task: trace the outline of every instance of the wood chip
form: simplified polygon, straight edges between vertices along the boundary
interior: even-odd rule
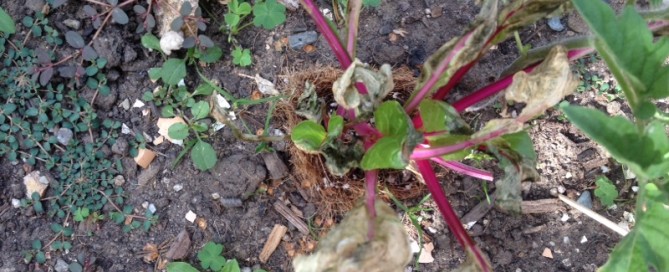
[[[156,156],[155,152],[152,151],[147,149],[140,148],[138,151],[138,155],[134,158],[135,162],[140,166],[145,169],[148,168],[148,167],[155,158]]]
[[[544,257],[548,258],[553,259],[553,255],[551,250],[548,248],[544,248],[542,255]]]
[[[276,201],[273,206],[276,211],[284,217],[303,234],[308,235],[309,231],[308,227],[305,222],[301,219],[287,206],[282,202],[280,201]]]
[[[554,212],[560,210],[565,210],[558,199],[540,199],[542,200],[526,201],[521,202],[521,209],[523,214],[528,214],[549,213]]]
[[[269,259],[271,255],[276,249],[287,231],[287,227],[279,224],[275,224],[273,228],[259,256],[259,258],[262,263],[266,263]]]
[[[191,240],[189,234],[186,230],[182,230],[177,236],[171,245],[169,249],[165,255],[166,258],[170,260],[177,260],[186,258],[191,244]]]

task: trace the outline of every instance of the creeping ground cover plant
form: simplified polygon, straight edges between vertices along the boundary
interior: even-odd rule
[[[663,65],[669,52],[667,41],[652,43],[652,33],[667,25],[661,11],[644,13],[644,18],[629,7],[619,19],[600,1],[580,0],[573,2],[594,30],[595,35],[568,40],[526,52],[503,72],[499,80],[451,104],[444,102],[449,93],[490,48],[523,27],[572,7],[570,0],[482,0],[480,12],[463,34],[448,41],[426,60],[412,96],[403,103],[386,97],[394,88],[392,71],[387,64],[376,69],[355,58],[358,22],[363,0],[348,0],[346,26],[342,38],[312,0],[303,0],[302,4],[314,21],[344,70],[343,75],[333,83],[332,92],[339,109],[328,115],[318,111],[305,113],[302,104],[313,104],[319,101],[309,82],[298,102],[298,113],[307,118],[292,129],[291,139],[301,151],[323,156],[327,169],[334,175],[342,176],[357,168],[365,172],[366,188],[365,206],[353,210],[319,245],[318,251],[310,256],[297,258],[294,263],[296,271],[403,271],[411,258],[406,235],[393,212],[375,198],[379,171],[386,169],[413,169],[420,173],[449,228],[469,257],[460,269],[471,271],[492,271],[491,263],[469,236],[451,206],[435,174],[433,163],[461,174],[493,182],[492,173],[460,163],[470,152],[484,152],[496,157],[504,176],[496,179],[495,203],[502,211],[519,212],[521,205],[521,181],[537,179],[536,156],[529,135],[524,131],[525,123],[556,105],[580,85],[568,66],[569,62],[599,50],[620,83],[638,119],[636,124],[619,117],[611,118],[593,110],[565,105],[561,106],[568,118],[595,140],[608,148],[614,158],[630,166],[643,181],[637,209],[639,224],[613,253],[613,259],[603,268],[608,271],[643,271],[650,264],[664,272],[669,261],[660,256],[660,244],[669,241],[665,232],[652,226],[668,219],[664,179],[669,171],[669,144],[663,124],[657,120],[668,120],[650,101],[668,96],[668,73]],[[478,132],[469,126],[458,113],[503,91],[506,102],[524,105],[518,114],[488,121]],[[639,51],[629,50],[629,39]],[[645,19],[657,19],[648,25]]]

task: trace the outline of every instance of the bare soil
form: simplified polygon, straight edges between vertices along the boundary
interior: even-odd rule
[[[211,172],[198,172],[188,159],[172,169],[171,165],[182,148],[168,143],[150,147],[160,154],[150,170],[143,170],[135,166],[131,158],[123,158],[128,202],[140,214],[144,214],[143,202],[155,204],[160,220],[149,232],[137,231],[123,233],[120,226],[106,220],[99,222],[90,236],[80,231],[72,241],[74,246],[68,254],[50,253],[46,265],[25,264],[22,252],[30,249],[32,240],[50,241],[53,236],[50,218],[35,215],[32,209],[12,209],[11,199],[25,196],[22,179],[25,174],[22,165],[14,165],[0,158],[0,267],[0,271],[51,271],[59,258],[71,262],[81,258],[92,262],[91,271],[154,271],[154,264],[143,262],[141,252],[146,243],[158,244],[173,239],[184,229],[189,232],[192,242],[187,260],[197,263],[197,250],[210,240],[225,245],[224,256],[237,259],[245,267],[259,266],[269,271],[292,271],[291,260],[296,252],[310,249],[314,242],[311,236],[302,234],[272,207],[276,201],[288,202],[306,218],[320,218],[320,228],[325,229],[342,217],[319,215],[323,204],[317,200],[319,183],[305,189],[300,180],[291,175],[276,180],[272,179],[274,169],[266,165],[262,155],[256,154],[254,144],[237,141],[229,130],[225,129],[210,139],[220,158],[218,164]],[[604,263],[619,236],[560,203],[543,213],[511,215],[491,210],[469,228],[477,243],[488,255],[496,271],[593,271]],[[478,11],[472,0],[427,1],[385,1],[379,9],[365,9],[362,14],[358,58],[374,65],[389,63],[397,67],[407,67],[417,75],[421,62],[442,44],[460,33]],[[558,111],[552,110],[531,124],[529,130],[539,157],[538,168],[542,180],[524,186],[524,200],[556,199],[551,192],[562,186],[568,195],[575,198],[586,190],[593,190],[595,177],[602,175],[602,166],[612,170],[605,174],[620,187],[629,187],[618,165],[601,149],[563,119]],[[272,31],[249,27],[238,36],[241,45],[252,50],[255,64],[246,70],[232,65],[226,35],[217,31],[217,25],[211,25],[207,34],[225,50],[224,58],[216,64],[201,68],[207,77],[219,80],[224,88],[238,97],[249,97],[256,87],[252,81],[239,75],[259,75],[284,87],[293,73],[323,66],[338,66],[322,36],[315,44],[316,51],[311,53],[293,49],[275,50],[274,43],[294,33],[316,29],[304,10],[288,11],[288,22]],[[111,26],[104,30],[99,39],[109,41],[100,46],[111,59],[106,73],[118,73],[118,78],[110,83],[113,95],[96,99],[97,113],[121,121],[134,130],[156,136],[159,111],[153,107],[150,115],[143,116],[140,109],[125,110],[117,106],[123,101],[141,99],[142,93],[155,87],[148,79],[147,70],[161,63],[160,56],[142,47],[131,23],[128,27]],[[466,258],[438,212],[424,212],[422,223],[428,240],[434,244],[434,262],[420,265],[421,271],[444,271],[454,269]],[[510,40],[500,44],[460,83],[452,100],[489,83],[518,55],[514,42]],[[441,172],[444,188],[456,212],[463,217],[486,198],[480,182],[452,173]],[[536,46],[578,34],[569,29],[559,33],[550,30],[543,19],[520,34],[524,42]],[[612,115],[629,112],[620,98],[610,102],[591,89],[567,98],[570,102],[609,110]],[[67,5],[51,12],[48,18],[62,34],[67,29],[61,22],[66,19],[81,20],[85,34],[92,24],[81,11],[83,1],[71,1]],[[267,263],[260,263],[258,256],[274,224],[289,225],[288,234]],[[267,108],[259,105],[239,114],[253,130],[262,128]],[[0,4],[17,21],[35,12],[19,1],[5,1]],[[475,127],[500,114],[494,107],[464,115]],[[595,200],[595,210],[617,222],[622,221],[622,212],[632,208],[621,204],[616,210],[606,210]],[[279,157],[292,169],[288,142],[272,145]],[[214,1],[204,4],[212,10],[213,22],[222,22],[223,8]],[[211,196],[217,192],[222,198],[242,200],[240,207],[225,207]],[[204,229],[183,218],[191,210],[208,223]],[[389,41],[389,34],[398,29],[406,30],[406,35],[395,42]],[[272,128],[288,132],[290,128],[282,120],[272,122]],[[187,86],[197,86],[200,78],[189,73]],[[428,9],[443,11],[439,16],[425,16]],[[553,258],[542,257],[545,247],[552,251]],[[318,1],[322,7],[329,7],[330,1]],[[259,187],[269,189],[266,193],[256,193]],[[485,168],[499,172],[491,163]],[[591,69],[601,68],[602,64],[594,63]],[[406,201],[410,205],[415,204],[419,198]],[[183,189],[175,192],[174,185],[181,185]],[[137,183],[141,175],[145,185]]]

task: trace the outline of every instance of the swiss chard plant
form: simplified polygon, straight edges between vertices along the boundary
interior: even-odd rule
[[[388,214],[375,199],[379,170],[413,168],[420,173],[449,228],[469,257],[463,266],[474,271],[491,271],[490,262],[469,236],[451,206],[435,174],[433,163],[461,174],[492,181],[492,173],[459,162],[474,151],[495,156],[505,175],[496,179],[495,203],[502,211],[519,212],[521,205],[521,181],[537,179],[538,175],[535,170],[536,155],[524,124],[557,104],[578,87],[578,81],[570,70],[569,62],[594,52],[593,42],[599,50],[629,44],[620,40],[635,40],[637,33],[624,36],[615,28],[602,27],[602,32],[614,36],[612,42],[588,36],[565,41],[528,51],[502,73],[499,80],[451,104],[444,102],[449,93],[492,46],[506,39],[519,29],[549,15],[561,12],[572,3],[567,0],[550,0],[482,1],[481,11],[462,35],[447,42],[425,61],[413,94],[403,104],[386,96],[393,90],[392,72],[387,64],[375,69],[355,58],[357,31],[362,0],[348,0],[345,35],[340,37],[312,0],[302,0],[303,5],[332,49],[344,72],[332,87],[334,98],[339,106],[336,112],[326,115],[316,111],[310,113],[300,105],[319,101],[309,84],[299,101],[298,112],[308,118],[292,129],[291,137],[296,146],[304,152],[323,155],[328,170],[334,175],[343,176],[353,170],[364,170],[366,183],[366,224],[342,224],[330,232],[341,239],[341,243],[322,243],[316,254],[295,261],[296,271],[325,271],[336,268],[355,268],[360,271],[383,262],[388,271],[399,271],[411,259],[398,255],[409,243],[392,239],[398,234],[388,223]],[[664,148],[669,148],[663,126],[656,122],[642,121],[643,126],[636,126],[623,118],[609,120],[586,109],[564,106],[568,118],[582,120],[580,125],[598,133],[605,146],[619,147],[619,154],[611,154],[623,162],[640,161],[632,165],[641,177],[658,178],[667,174]],[[645,59],[654,61],[621,63],[618,57],[610,61],[626,66],[613,71],[615,75],[622,74],[627,83],[622,89],[634,88],[633,109],[647,120],[657,115],[649,100],[663,97],[667,85],[666,74],[659,69],[666,58],[667,43],[652,44],[651,31],[659,29],[658,25],[647,25],[637,14],[632,28],[627,19],[616,27],[646,30],[645,36],[634,44],[641,52],[630,56],[630,50],[602,55],[606,60],[621,54],[636,60],[648,55]],[[491,120],[477,132],[461,118],[460,113],[469,107],[491,98],[505,89],[504,97],[508,102],[524,104],[523,110],[513,116]],[[663,196],[664,183],[647,183],[640,209],[652,208],[653,214],[639,218],[649,226],[658,220],[666,220],[667,209],[660,204],[647,206]],[[628,249],[626,254],[649,254],[664,237],[649,227],[627,242],[639,247],[639,238],[663,237],[648,250]],[[363,252],[369,243],[377,254],[365,254],[363,261],[359,251],[341,251],[343,241],[361,246]],[[602,11],[591,8],[595,14],[585,15],[595,17],[603,26],[614,16],[602,17]],[[355,210],[347,217],[360,219],[359,210]],[[620,144],[645,139],[636,146]],[[601,1],[576,1],[580,11],[585,2]],[[367,228],[364,232],[352,228]],[[650,80],[661,75],[661,80]]]

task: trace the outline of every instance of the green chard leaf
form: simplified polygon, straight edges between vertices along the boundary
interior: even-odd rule
[[[305,152],[315,154],[320,152],[321,146],[327,138],[327,134],[324,127],[319,124],[315,122],[310,120],[306,120],[301,122],[293,128],[291,135],[291,139],[297,148]]]
[[[614,158],[627,165],[639,177],[651,179],[663,176],[669,172],[669,160],[666,159],[669,154],[669,140],[662,124],[658,123],[652,123],[642,132],[630,121],[620,116],[610,117],[600,111],[583,107],[569,105],[565,104],[560,105],[562,110],[570,121],[589,137],[605,147]]]
[[[579,0],[573,0],[574,4],[596,36],[595,47],[601,55],[623,90],[636,116],[642,119],[649,119],[655,111],[655,106],[650,103],[650,99],[659,99],[669,96],[669,68],[665,64],[669,51],[669,40],[665,37],[658,39],[656,43],[652,33],[647,27],[647,23],[636,11],[633,6],[627,6],[619,17],[616,17],[614,10],[603,1]]]
[[[184,262],[172,262],[167,265],[167,271],[170,272],[199,272],[198,270],[188,263]]]

